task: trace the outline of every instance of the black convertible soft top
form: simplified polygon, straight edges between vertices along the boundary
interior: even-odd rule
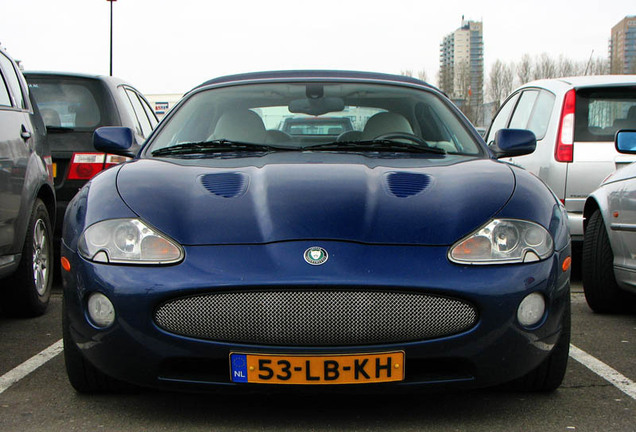
[[[377,80],[399,82],[426,86],[433,88],[430,84],[415,78],[407,76],[371,72],[351,71],[324,70],[289,70],[285,71],[274,71],[254,72],[222,76],[207,81],[194,88],[206,87],[205,86],[230,82],[268,79],[321,78],[332,79],[336,78],[356,79]]]

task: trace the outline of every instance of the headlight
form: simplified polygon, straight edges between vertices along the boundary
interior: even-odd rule
[[[449,259],[455,263],[468,264],[496,264],[529,262],[542,260],[547,258],[553,253],[553,241],[548,231],[540,225],[528,221],[509,219],[495,219],[455,244],[450,250]]]
[[[150,228],[139,219],[113,219],[96,223],[85,230],[79,240],[78,248],[81,255],[85,258],[94,262],[107,263],[146,264],[169,264],[181,261],[183,257],[182,248],[175,242],[163,234]]]

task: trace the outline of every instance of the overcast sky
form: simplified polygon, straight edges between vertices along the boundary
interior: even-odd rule
[[[495,60],[518,61],[524,53],[539,55],[544,52],[558,58],[561,54],[577,61],[587,61],[592,53],[595,58],[607,58],[610,29],[627,15],[636,15],[635,0],[511,0],[505,1],[483,0],[389,0],[320,0],[308,2],[300,0],[236,0],[232,1],[160,0],[119,0],[114,3],[114,46],[113,75],[126,79],[144,93],[182,93],[208,79],[225,74],[263,70],[298,69],[344,69],[399,73],[402,69],[425,70],[429,81],[435,84],[439,65],[439,45],[443,37],[460,26],[462,18],[483,21],[486,73]],[[0,44],[16,59],[21,60],[26,70],[48,70],[109,74],[110,3],[105,0],[0,0]]]

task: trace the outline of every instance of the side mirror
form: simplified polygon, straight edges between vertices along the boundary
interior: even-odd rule
[[[93,145],[95,149],[101,152],[114,154],[129,157],[134,157],[135,155],[131,149],[134,142],[134,138],[133,131],[127,127],[102,127],[95,130],[93,136]]]
[[[502,129],[496,132],[494,141],[488,146],[495,155],[496,158],[520,156],[530,154],[536,149],[536,137],[532,131],[521,129]]]
[[[615,146],[617,151],[621,153],[630,154],[636,154],[636,130],[621,130],[616,133],[615,140]]]

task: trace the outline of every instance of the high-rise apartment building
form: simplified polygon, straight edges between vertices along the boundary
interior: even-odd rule
[[[473,122],[478,121],[483,101],[484,60],[483,41],[483,23],[479,21],[466,21],[462,15],[461,27],[444,37],[440,45],[440,66],[438,86],[454,100]]]
[[[612,28],[609,51],[610,51],[610,69],[612,74],[636,74],[636,16],[627,16]]]

